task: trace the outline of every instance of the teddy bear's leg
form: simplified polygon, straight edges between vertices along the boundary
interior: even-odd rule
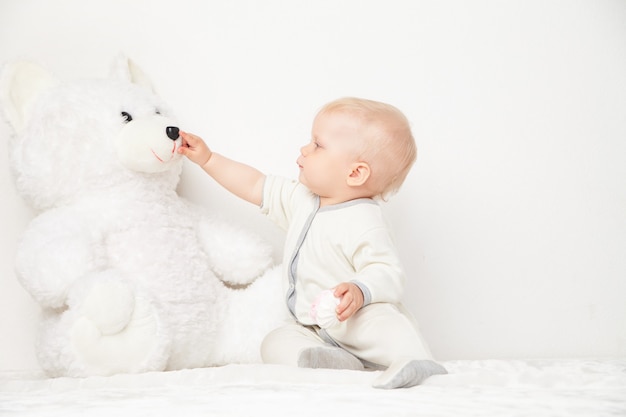
[[[285,302],[280,270],[280,265],[269,270],[246,288],[237,290],[229,289],[225,291],[225,310],[224,318],[220,321],[217,336],[215,337],[212,356],[216,361],[213,365],[219,365],[231,363],[261,363],[261,344],[266,335],[271,331],[287,323],[290,318]]]
[[[74,354],[74,360],[67,372],[75,376],[90,375],[109,375],[117,373],[129,373],[160,370],[164,369],[168,358],[170,340],[167,332],[154,304],[145,294],[140,294],[128,281],[121,279],[120,271],[110,270],[93,274],[73,289],[68,302],[69,309],[64,313],[65,329],[68,333],[69,344]]]

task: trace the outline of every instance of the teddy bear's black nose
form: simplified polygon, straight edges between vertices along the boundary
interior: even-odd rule
[[[167,127],[166,128],[166,133],[168,137],[172,140],[174,140],[178,139],[179,135],[179,127],[169,126]]]

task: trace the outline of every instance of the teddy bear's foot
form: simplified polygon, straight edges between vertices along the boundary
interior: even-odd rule
[[[135,306],[134,290],[126,283],[122,281],[108,280],[107,281],[95,283],[85,295],[80,305],[81,312],[85,319],[91,322],[94,327],[103,335],[112,335],[121,332],[128,324],[134,312]]]
[[[91,375],[110,375],[115,373],[138,372],[164,369],[167,361],[166,354],[169,342],[165,336],[159,317],[152,303],[146,298],[135,295],[134,289],[122,280],[107,279],[96,282],[85,291],[80,291],[80,302],[71,313],[75,314],[75,320],[70,330],[71,343],[76,353],[77,368],[82,370],[78,374]]]
[[[159,323],[153,307],[146,299],[136,298],[130,320],[122,330],[116,333],[104,333],[97,323],[85,315],[77,319],[71,331],[71,338],[74,348],[84,364],[85,374],[111,375],[117,373],[129,373],[164,369],[166,360],[164,355],[159,355],[158,351],[164,351],[163,342],[160,338]]]

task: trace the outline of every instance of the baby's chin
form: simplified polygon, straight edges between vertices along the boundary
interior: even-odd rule
[[[305,176],[304,176],[302,167],[300,169],[298,179],[299,182],[304,185],[310,188]]]
[[[310,191],[314,194],[319,195],[320,195],[319,189],[311,185],[304,176],[300,175],[298,181],[303,185]]]
[[[329,194],[327,191],[328,191],[327,187],[316,186],[316,185],[317,184],[309,182],[306,176],[301,169],[298,177],[298,181],[314,194],[320,196],[325,196]]]

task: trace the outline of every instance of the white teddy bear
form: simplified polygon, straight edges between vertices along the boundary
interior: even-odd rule
[[[180,198],[176,192],[183,162],[176,149],[182,145],[176,123],[142,71],[131,61],[122,56],[115,61],[112,78],[60,82],[37,65],[25,62],[6,64],[0,86],[1,97],[7,120],[15,132],[9,143],[12,168],[19,194],[38,211],[19,243],[16,265],[18,279],[41,307],[43,313],[37,351],[40,364],[49,376],[83,376],[179,369],[261,361],[259,351],[262,337],[286,319],[278,267],[272,266],[271,247],[253,235],[209,217],[204,211]]]

